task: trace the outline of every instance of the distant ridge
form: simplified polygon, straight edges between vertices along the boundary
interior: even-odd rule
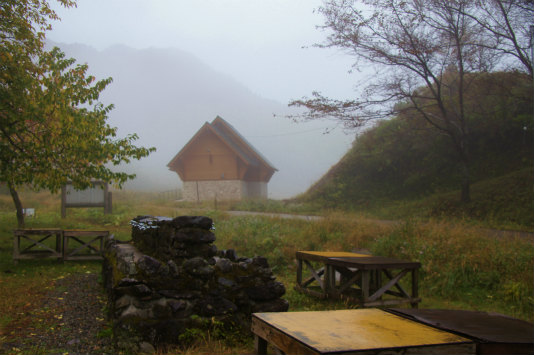
[[[70,57],[89,65],[89,73],[100,79],[112,76],[113,81],[101,95],[100,101],[105,104],[113,103],[115,107],[110,114],[109,124],[118,127],[119,137],[136,132],[139,136],[138,145],[155,146],[158,150],[148,158],[131,164],[123,169],[137,174],[137,178],[127,184],[127,188],[162,191],[180,187],[181,183],[176,175],[165,166],[204,122],[219,115],[229,122],[254,146],[266,156],[280,171],[270,180],[270,198],[287,198],[303,192],[346,152],[353,138],[340,132],[323,135],[320,127],[326,126],[321,121],[298,125],[283,116],[291,111],[286,104],[262,98],[228,75],[215,71],[192,54],[175,48],[159,48],[137,49],[122,45],[115,45],[100,51],[84,44],[65,44],[48,41],[48,46],[58,46]],[[305,130],[306,134],[289,134]]]

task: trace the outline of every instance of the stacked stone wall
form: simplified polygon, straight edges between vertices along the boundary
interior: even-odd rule
[[[121,347],[128,343],[151,345],[180,343],[181,335],[200,324],[206,324],[215,320],[220,323],[237,327],[248,332],[251,314],[255,312],[288,311],[288,302],[281,298],[285,292],[284,284],[276,281],[265,257],[257,256],[252,258],[238,257],[234,250],[218,250],[213,243],[216,238],[212,230],[212,220],[206,217],[184,216],[173,219],[161,217],[141,216],[132,221],[132,241],[128,243],[119,243],[111,237],[106,242],[103,277],[108,296],[108,311],[113,324],[114,335]]]

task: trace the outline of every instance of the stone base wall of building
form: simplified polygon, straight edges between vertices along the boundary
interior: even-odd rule
[[[212,230],[212,220],[206,217],[186,216],[173,218],[142,216],[132,220],[132,242],[118,242],[111,237],[106,241],[103,268],[103,279],[108,297],[108,313],[113,326],[113,334],[119,348],[131,353],[162,344],[180,344],[184,334],[192,334],[192,330],[216,324],[221,324],[240,329],[244,332],[249,331],[251,314],[257,312],[274,312],[287,311],[289,306],[287,301],[281,298],[285,292],[284,284],[276,281],[265,257],[257,256],[252,258],[238,257],[234,250],[218,250],[214,244],[215,236]]]
[[[238,180],[221,180],[219,181],[189,181],[183,182],[183,198],[187,201],[209,201],[242,200],[248,198],[267,198],[267,182],[250,182]]]
[[[246,198],[260,198],[264,199],[267,198],[268,194],[267,187],[267,183],[265,182],[245,182],[244,186],[246,190],[245,194]]]

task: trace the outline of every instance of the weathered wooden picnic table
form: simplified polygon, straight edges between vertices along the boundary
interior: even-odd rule
[[[356,253],[335,252],[298,251],[296,255],[298,264],[297,269],[297,280],[296,289],[302,292],[321,297],[344,298],[358,302],[364,307],[389,305],[405,303],[409,303],[415,308],[420,300],[418,296],[418,271],[421,266],[419,262],[415,262]],[[401,280],[411,276],[410,287],[407,291],[401,284]],[[307,267],[311,274],[308,279],[303,280],[303,264]]]
[[[331,283],[330,278],[332,274],[329,269],[327,262],[329,257],[364,257],[369,255],[347,252],[313,251],[296,251],[297,269],[297,276],[296,289],[299,291],[322,298],[328,297],[328,287]],[[303,279],[303,274],[305,270],[304,265],[310,273],[310,277],[304,280]]]
[[[424,309],[388,309],[388,311],[405,318],[414,320],[433,327],[443,330],[453,332],[459,335],[472,339],[476,342],[477,354],[481,355],[488,354],[534,354],[534,324],[530,323],[526,321],[495,313],[489,313],[480,311],[462,310]]]
[[[378,309],[347,310],[304,312],[256,313],[252,316],[251,329],[255,336],[256,354],[267,354],[267,345],[269,344],[287,354],[316,354],[320,355],[335,354],[356,354],[360,355],[381,354],[476,354],[475,343],[470,339],[445,331]]]
[[[66,230],[63,230],[63,260],[98,260],[103,258],[102,255],[104,239],[109,236],[109,231]],[[75,242],[77,246],[76,248],[70,249],[71,242]]]
[[[60,260],[95,260],[102,259],[102,254],[104,239],[109,235],[109,231],[68,230],[63,230],[56,228],[42,228],[38,229],[17,229],[13,231],[14,239],[13,259],[16,264],[20,259],[54,258]],[[74,248],[69,248],[75,243],[77,243]]]
[[[38,229],[17,229],[13,231],[14,235],[14,240],[13,259],[15,263],[22,259],[51,258],[61,259],[62,255],[61,242],[62,230],[55,228],[42,228]],[[49,239],[52,241],[53,247],[45,243]],[[23,240],[29,242],[29,245],[23,246],[22,245]]]

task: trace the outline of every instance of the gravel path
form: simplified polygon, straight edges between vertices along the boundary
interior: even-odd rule
[[[77,274],[56,280],[54,289],[47,294],[43,299],[37,301],[34,307],[9,325],[9,331],[6,338],[0,346],[0,354],[36,353],[45,354],[113,354],[111,339],[111,331],[107,326],[103,309],[106,303],[105,296],[98,281],[98,275],[93,273]]]

